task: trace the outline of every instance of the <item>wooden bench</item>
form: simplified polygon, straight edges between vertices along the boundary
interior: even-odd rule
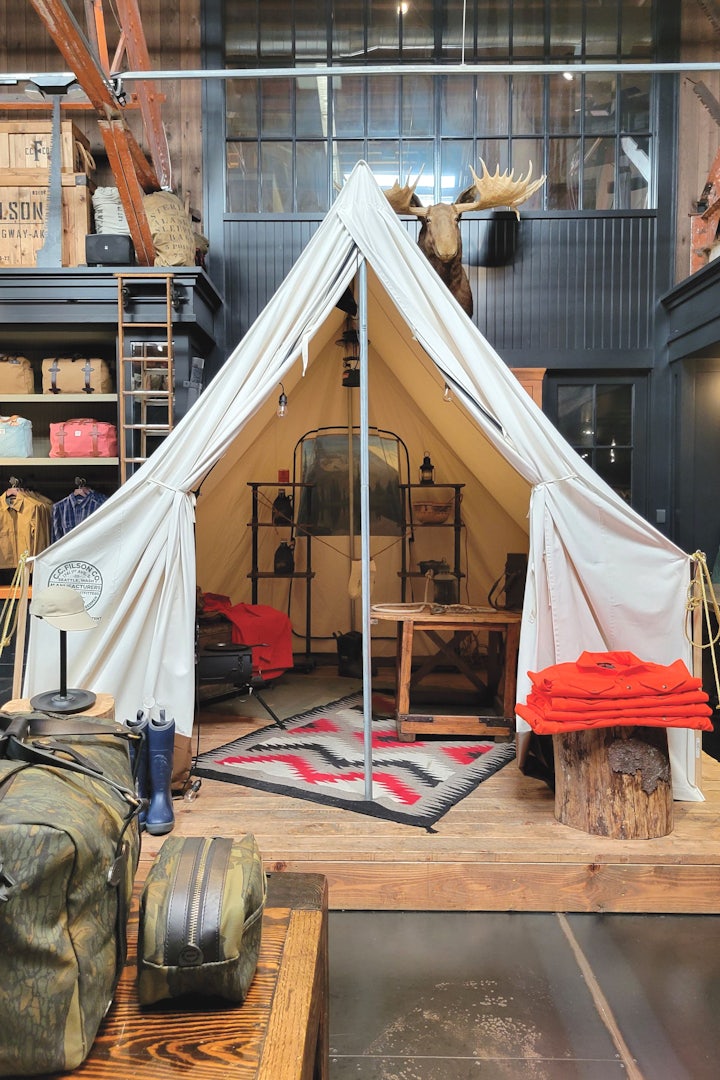
[[[120,1076],[137,1080],[162,1080],[190,1075],[195,1080],[329,1080],[328,1015],[327,880],[320,874],[277,873],[269,875],[258,968],[243,1006],[209,1005],[203,1000],[168,1001],[144,1010],[138,1006],[136,990],[136,950],[138,902],[142,884],[137,882],[129,931],[128,959],[111,1009],[102,1025],[89,1057],[72,1074],[88,1080],[117,1080]]]

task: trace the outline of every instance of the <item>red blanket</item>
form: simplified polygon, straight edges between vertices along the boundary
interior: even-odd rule
[[[253,674],[266,680],[275,678],[293,666],[291,621],[287,615],[269,606],[240,603],[233,605],[229,597],[205,592],[202,596],[204,611],[220,611],[232,624],[232,639],[234,643],[252,646]]]

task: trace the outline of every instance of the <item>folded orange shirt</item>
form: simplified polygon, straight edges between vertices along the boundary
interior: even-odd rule
[[[708,695],[702,688],[701,680],[691,675],[683,661],[678,660],[667,666],[646,662],[627,652],[585,653],[575,662],[551,666],[540,672],[528,672],[534,686],[525,703],[518,703],[515,710],[537,733],[544,734],[612,726],[647,726],[692,728],[709,731],[713,729]]]

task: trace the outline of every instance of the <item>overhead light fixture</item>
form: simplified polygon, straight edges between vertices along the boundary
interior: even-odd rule
[[[356,388],[360,386],[359,354],[359,338],[353,317],[348,315],[345,321],[343,332],[341,338],[336,340],[335,344],[341,347],[343,351],[343,363],[342,386],[348,388]]]
[[[276,412],[279,418],[283,418],[287,415],[288,399],[282,383],[280,383],[281,392],[278,399],[278,403]]]

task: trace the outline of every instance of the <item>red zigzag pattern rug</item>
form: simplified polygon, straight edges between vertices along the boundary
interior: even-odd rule
[[[515,745],[474,738],[431,738],[410,743],[398,741],[393,719],[372,719],[373,800],[365,799],[362,695],[355,694],[285,721],[284,730],[274,724],[199,756],[193,771],[196,775],[305,799],[428,829],[458,802],[515,757]]]

